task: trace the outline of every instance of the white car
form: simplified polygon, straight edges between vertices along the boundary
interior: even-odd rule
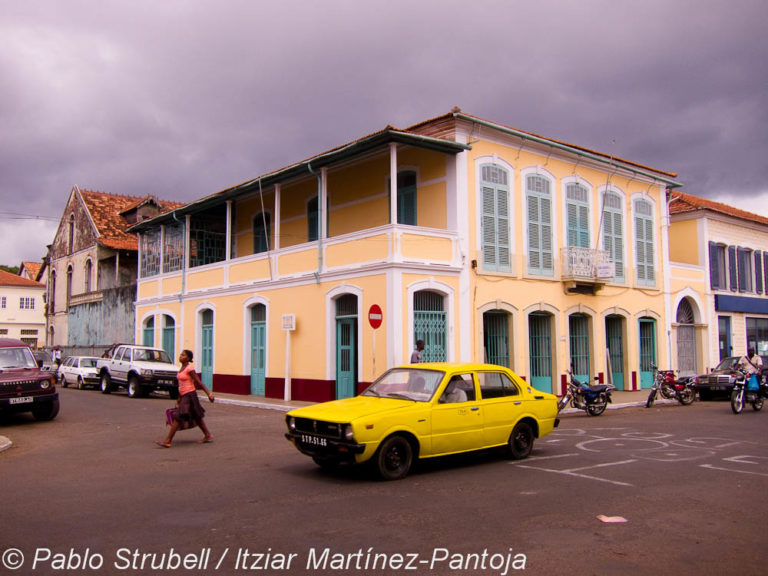
[[[77,385],[78,390],[88,386],[95,388],[99,386],[99,375],[96,357],[76,356],[71,356],[64,359],[58,370],[58,374],[59,382],[62,387],[66,387],[70,384]]]

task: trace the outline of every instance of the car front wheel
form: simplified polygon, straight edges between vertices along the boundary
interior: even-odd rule
[[[396,435],[388,438],[381,444],[375,456],[375,465],[378,475],[385,480],[396,480],[404,478],[410,470],[413,459],[413,450],[411,445],[405,437]]]
[[[60,408],[60,404],[58,398],[49,402],[41,403],[32,410],[33,417],[39,421],[53,420],[57,415]]]
[[[514,459],[525,459],[531,454],[534,442],[534,434],[533,430],[529,424],[525,422],[519,422],[514,428],[508,440],[508,454]]]
[[[127,390],[129,398],[138,398],[144,396],[144,391],[137,376],[131,376],[128,381]]]

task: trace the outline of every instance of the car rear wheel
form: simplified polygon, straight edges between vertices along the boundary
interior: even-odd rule
[[[100,389],[103,394],[108,394],[112,392],[111,379],[107,373],[103,373],[100,377]]]
[[[533,449],[534,441],[534,432],[530,425],[526,422],[519,422],[514,428],[508,440],[508,454],[514,459],[525,459],[530,455]]]
[[[64,388],[66,388],[68,384],[66,379],[64,375],[62,374],[61,373],[58,377],[58,384]]]
[[[34,418],[39,421],[53,420],[57,415],[60,408],[60,404],[58,398],[49,402],[41,403],[33,408],[32,413]]]
[[[374,461],[377,473],[383,480],[397,480],[405,477],[409,471],[411,467],[413,459],[413,448],[406,438],[396,435],[387,438],[380,446],[375,456]]]

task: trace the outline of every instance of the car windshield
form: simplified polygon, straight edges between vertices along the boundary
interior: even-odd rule
[[[729,371],[733,369],[739,361],[741,359],[738,357],[727,357],[722,360],[715,368],[714,370],[719,371]]]
[[[161,363],[171,363],[170,358],[164,350],[144,349],[136,349],[134,352],[134,361],[160,362]]]
[[[429,401],[445,375],[444,371],[407,368],[397,368],[389,371],[384,374],[362,393],[363,396],[369,396],[406,399],[416,401]]]
[[[82,358],[80,361],[80,367],[88,368],[95,367],[96,367],[97,363],[97,359],[95,358]]]
[[[14,348],[6,348],[0,349],[0,370],[19,368],[37,368],[38,365],[30,349],[25,347],[16,347]]]

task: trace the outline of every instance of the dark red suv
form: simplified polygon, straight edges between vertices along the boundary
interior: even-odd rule
[[[36,420],[50,420],[56,417],[59,411],[59,399],[55,384],[55,373],[41,371],[30,348],[24,343],[18,340],[5,338],[0,338],[0,412],[31,412]]]

